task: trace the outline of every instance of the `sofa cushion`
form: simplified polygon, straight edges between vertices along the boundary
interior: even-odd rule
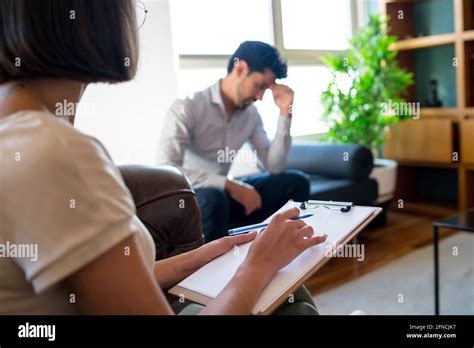
[[[376,181],[370,178],[359,180],[335,179],[313,174],[309,176],[310,178],[310,199],[319,200],[350,201],[358,205],[371,205],[377,198],[378,186]]]
[[[297,143],[292,145],[288,157],[287,168],[298,169],[310,174],[322,175],[337,178],[357,180],[367,178],[372,170],[373,166],[373,157],[371,151],[365,147],[359,145],[353,144],[321,143]]]

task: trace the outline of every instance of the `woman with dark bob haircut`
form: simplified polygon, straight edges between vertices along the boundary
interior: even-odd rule
[[[279,270],[308,248],[324,241],[326,236],[314,236],[312,228],[303,222],[289,219],[300,213],[295,208],[276,215],[266,230],[221,239],[184,254],[155,262],[155,250],[151,236],[135,214],[134,203],[116,167],[100,142],[74,129],[55,105],[64,101],[78,104],[87,84],[99,82],[116,83],[133,79],[137,70],[138,50],[136,0],[0,0],[0,132],[1,160],[0,183],[0,239],[6,248],[26,246],[35,253],[0,258],[0,314],[174,314],[161,289],[173,286],[214,258],[230,250],[236,245],[254,240],[245,261],[219,296],[206,307],[195,305],[184,313],[217,314],[249,314],[265,287]],[[276,312],[301,314],[318,313],[308,301],[282,305]]]

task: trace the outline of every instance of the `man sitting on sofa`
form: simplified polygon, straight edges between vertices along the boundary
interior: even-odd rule
[[[204,234],[206,242],[225,236],[229,227],[251,224],[264,220],[290,199],[298,201],[307,200],[309,193],[309,181],[303,172],[288,170],[283,172],[291,142],[290,130],[291,122],[291,108],[294,93],[290,88],[274,81],[287,77],[287,66],[274,47],[259,41],[247,41],[242,43],[229,60],[226,76],[205,90],[195,93],[193,97],[175,101],[168,111],[160,140],[160,163],[178,167],[189,179],[196,193],[201,210]],[[260,164],[267,171],[237,180],[226,178],[234,157],[233,155],[248,141],[256,153]],[[262,119],[253,103],[261,99],[268,88],[272,91],[274,100],[280,111],[277,129],[274,139],[270,141],[263,127]]]

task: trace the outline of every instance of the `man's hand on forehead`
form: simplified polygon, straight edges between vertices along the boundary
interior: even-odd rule
[[[291,106],[293,102],[294,92],[291,88],[285,85],[274,83],[270,88],[272,92],[275,103],[280,109],[281,114],[287,117],[291,117]]]
[[[276,82],[269,86],[269,88],[270,90],[275,93],[280,93],[287,92],[289,93],[294,91],[288,86],[283,84],[276,83]]]

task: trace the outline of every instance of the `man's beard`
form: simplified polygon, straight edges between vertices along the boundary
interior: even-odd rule
[[[240,102],[238,106],[237,104],[238,109],[243,110],[247,108],[251,105],[256,101],[254,98],[250,98],[252,99],[247,99],[243,101]]]
[[[237,96],[239,101],[237,105],[236,104],[237,109],[243,110],[250,106],[251,105],[256,101],[256,98],[253,97],[242,99],[241,86],[241,82],[237,87]]]

